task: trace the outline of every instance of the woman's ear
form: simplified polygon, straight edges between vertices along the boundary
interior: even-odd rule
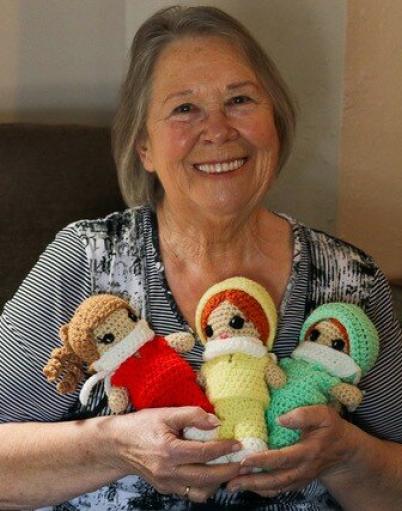
[[[152,156],[151,151],[149,147],[149,143],[147,139],[142,139],[136,143],[136,150],[141,160],[143,167],[149,172],[155,172],[155,170],[153,164]]]

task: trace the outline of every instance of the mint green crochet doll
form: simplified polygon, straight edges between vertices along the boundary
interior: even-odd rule
[[[342,404],[350,411],[354,411],[362,401],[363,395],[356,385],[359,381],[373,366],[377,358],[379,350],[379,341],[376,329],[365,313],[356,305],[341,303],[329,303],[319,307],[306,319],[300,334],[299,345],[288,358],[283,359],[278,363],[287,376],[287,383],[280,389],[271,388],[271,400],[266,416],[269,432],[269,447],[274,449],[292,445],[300,439],[300,430],[289,429],[278,424],[276,420],[280,416],[298,407],[331,403],[337,405]]]

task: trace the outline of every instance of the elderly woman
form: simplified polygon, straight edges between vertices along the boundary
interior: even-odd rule
[[[278,71],[246,30],[222,11],[209,7],[169,8],[158,12],[144,23],[133,41],[131,62],[114,128],[114,150],[123,194],[132,208],[99,220],[75,222],[59,233],[7,306],[1,318],[0,382],[1,460],[0,508],[107,509],[189,509],[210,498],[203,509],[308,510],[331,509],[396,511],[402,504],[402,395],[402,337],[391,306],[388,284],[371,258],[356,248],[263,208],[263,200],[288,155],[294,127],[294,110]],[[243,275],[258,281],[270,291],[281,318],[274,350],[280,358],[292,352],[305,316],[320,303],[338,300],[361,305],[379,329],[382,346],[378,364],[361,382],[366,395],[363,405],[346,420],[325,405],[298,409],[279,419],[284,426],[302,429],[302,441],[292,447],[251,455],[242,464],[208,465],[208,461],[240,448],[234,441],[196,442],[182,439],[181,432],[187,425],[212,430],[217,419],[196,407],[152,409],[111,417],[104,403],[102,385],[93,395],[88,418],[77,405],[77,394],[59,397],[40,373],[51,348],[59,344],[57,332],[84,298],[99,291],[123,295],[145,314],[156,332],[164,335],[179,330],[193,330],[196,303],[210,285],[232,275]],[[195,369],[201,364],[202,349],[199,342],[187,358]],[[253,473],[253,467],[264,467],[266,472]]]

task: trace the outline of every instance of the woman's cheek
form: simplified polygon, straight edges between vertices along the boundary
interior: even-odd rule
[[[178,121],[172,123],[169,132],[170,132],[168,138],[166,142],[170,151],[174,151],[177,157],[182,156],[186,156],[188,151],[191,149],[198,138],[196,124],[197,123],[192,122]]]

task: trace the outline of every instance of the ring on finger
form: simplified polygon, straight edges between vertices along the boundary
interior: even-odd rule
[[[184,494],[184,498],[187,499],[189,499],[189,495],[191,490],[191,486],[187,485],[189,486],[186,486]]]

